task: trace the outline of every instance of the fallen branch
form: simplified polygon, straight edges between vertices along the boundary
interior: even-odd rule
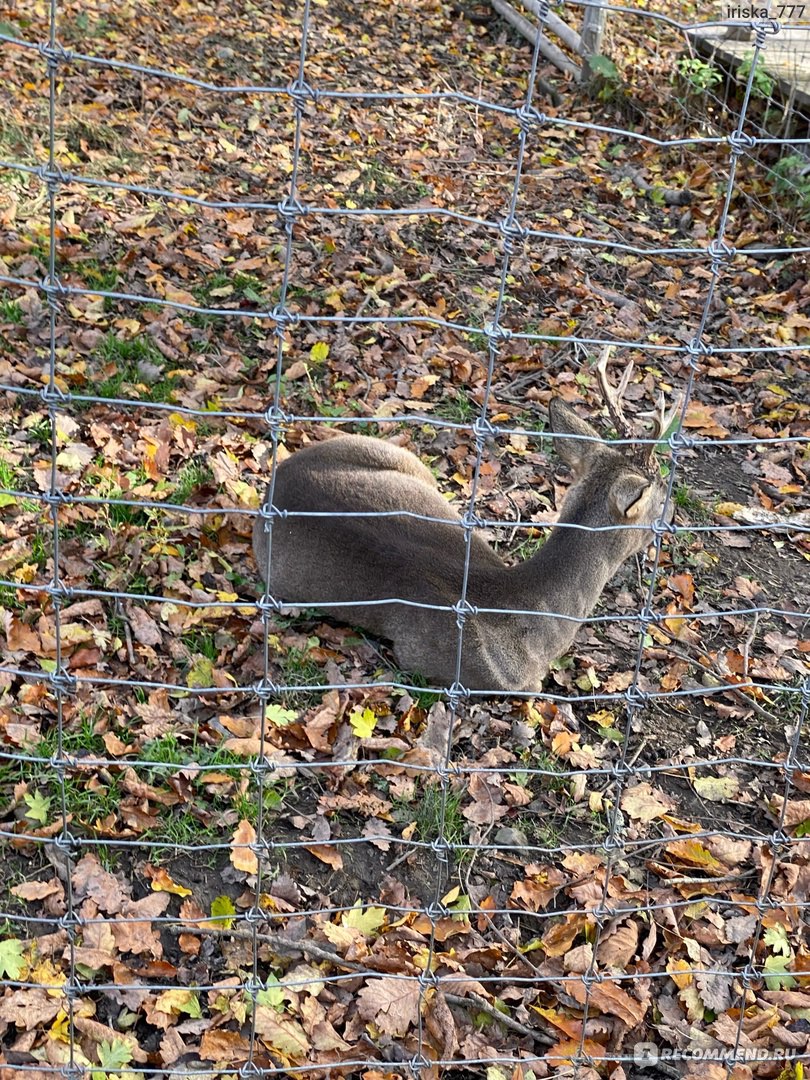
[[[539,51],[542,56],[565,74],[569,75],[577,82],[581,81],[582,71],[580,67],[575,64],[556,46],[547,40],[537,27],[522,15],[506,0],[490,0],[492,8],[534,46],[539,36]]]

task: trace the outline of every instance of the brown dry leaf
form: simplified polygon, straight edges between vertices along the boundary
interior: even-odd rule
[[[603,933],[598,948],[597,957],[600,967],[617,968],[622,971],[626,970],[628,964],[637,951],[639,938],[639,926],[634,920],[622,924],[614,930],[608,929]]]
[[[520,902],[531,910],[536,911],[542,910],[553,900],[557,893],[566,883],[568,879],[560,870],[551,865],[540,866],[535,864],[529,864],[525,868],[530,877],[521,882],[515,882],[510,897],[512,901]]]
[[[769,801],[769,809],[774,817],[784,821],[785,827],[793,829],[810,821],[810,800],[786,800],[780,795],[773,795]]]
[[[446,1001],[444,994],[437,992],[428,1006],[425,1016],[425,1025],[438,1051],[440,1059],[453,1059],[458,1051],[459,1045],[455,1018]]]
[[[373,1022],[378,1029],[385,1034],[397,1037],[403,1037],[412,1025],[416,1024],[419,1014],[420,992],[418,983],[415,979],[407,978],[398,979],[389,977],[370,980],[357,994],[358,1012],[362,1018]]]
[[[39,654],[41,646],[40,636],[15,615],[11,614],[7,621],[6,632],[8,652],[31,652],[35,654]]]
[[[631,1029],[642,1022],[647,1011],[648,1005],[637,1001],[615,983],[607,982],[591,984],[590,993],[582,979],[562,979],[562,986],[579,1004],[584,1005],[587,999],[589,1003],[589,1009],[615,1016]]]
[[[76,866],[72,877],[72,881],[77,901],[87,897],[91,898],[103,913],[113,915],[121,912],[126,896],[123,886],[116,876],[103,868],[95,855],[89,854],[83,857]]]
[[[486,825],[494,823],[509,812],[509,807],[503,803],[503,794],[497,782],[497,777],[489,774],[476,773],[471,776],[468,785],[468,792],[473,800],[472,804],[464,807],[462,811],[464,817],[475,824]]]
[[[251,847],[256,841],[256,832],[254,826],[246,819],[242,819],[234,832],[230,854],[231,864],[238,870],[247,874],[255,874],[259,868],[258,859]]]
[[[48,992],[36,987],[15,989],[0,999],[0,1020],[24,1030],[31,1030],[52,1021],[64,1006],[61,995],[57,997],[49,996]]]
[[[544,951],[548,957],[561,957],[570,949],[575,939],[587,924],[587,918],[584,913],[573,912],[566,915],[564,921],[552,924],[542,937]]]
[[[203,1033],[198,1056],[204,1060],[216,1061],[226,1063],[245,1061],[249,1054],[249,1043],[239,1032],[221,1029],[209,1030]]]
[[[25,900],[40,900],[56,894],[64,896],[64,887],[57,877],[46,881],[36,881],[24,882],[10,889],[11,894]]]
[[[125,901],[122,906],[121,917],[110,925],[119,952],[137,955],[147,954],[158,960],[164,954],[158,930],[152,921],[165,912],[171,899],[167,894],[153,893],[137,901]]]
[[[304,733],[311,746],[315,749],[327,752],[331,749],[331,741],[326,737],[336,723],[342,711],[338,690],[331,690],[326,693],[321,704],[304,721]]]
[[[326,844],[314,844],[306,847],[307,851],[321,861],[336,871],[343,870],[343,860],[339,851],[330,845]]]
[[[675,805],[671,799],[661,789],[654,789],[649,783],[643,782],[625,791],[621,801],[621,807],[632,819],[647,822],[663,816],[673,810]]]
[[[142,608],[133,604],[128,606],[126,610],[127,618],[134,637],[140,644],[153,647],[162,644],[162,634],[156,621]]]

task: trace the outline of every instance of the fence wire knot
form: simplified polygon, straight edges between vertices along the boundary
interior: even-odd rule
[[[244,1080],[254,1080],[265,1075],[264,1070],[253,1061],[248,1061],[238,1068],[237,1075]]]
[[[272,698],[278,696],[279,688],[270,678],[263,678],[254,685],[253,690],[254,694],[262,705],[266,704]],[[256,759],[250,764],[255,765]]]
[[[450,910],[440,901],[434,901],[426,908],[425,913],[432,922],[435,922],[442,918],[447,918],[451,916]]]
[[[503,250],[505,254],[511,256],[514,252],[517,243],[525,240],[528,235],[527,229],[523,227],[511,216],[503,219],[499,224],[499,230],[501,234]]]
[[[284,607],[283,602],[269,594],[265,594],[257,600],[255,605],[259,614],[260,619],[264,622],[268,622],[272,614],[281,614]]]
[[[672,453],[675,454],[682,450],[687,450],[693,448],[696,444],[695,438],[685,433],[678,427],[670,436],[668,440],[668,444]]]
[[[730,134],[727,139],[730,150],[733,155],[738,156],[747,150],[753,149],[757,144],[757,140],[755,136],[738,130]]]
[[[279,431],[281,427],[291,422],[291,415],[279,407],[277,403],[273,403],[265,410],[264,417],[265,422],[270,430],[271,435]]]
[[[303,113],[307,103],[311,101],[315,106],[319,103],[320,97],[319,91],[311,86],[304,78],[299,78],[288,85],[287,90],[288,95],[292,101],[296,112]]]
[[[75,677],[71,676],[63,666],[48,674],[48,681],[51,687],[56,694],[75,694],[77,687],[77,681]]]
[[[475,436],[477,441],[482,442],[489,438],[494,438],[497,433],[497,429],[486,417],[478,416],[472,426],[472,431]]]
[[[281,305],[277,305],[270,313],[270,317],[276,324],[275,333],[279,335],[283,335],[286,329],[296,325],[299,320],[298,314]]]
[[[697,369],[698,363],[700,357],[707,357],[713,353],[712,347],[703,342],[702,338],[696,337],[689,340],[686,344],[686,350],[688,357],[688,364],[693,369]]]
[[[452,609],[456,616],[456,622],[459,627],[463,626],[468,616],[478,614],[478,608],[471,604],[465,599],[457,601],[453,606]]]
[[[438,987],[440,980],[433,969],[428,969],[420,972],[417,977],[417,981],[421,992],[423,992],[429,989]]]
[[[39,166],[34,170],[34,174],[45,184],[50,188],[55,188],[59,185],[69,182],[71,178],[57,163],[47,163]]]
[[[762,19],[752,21],[751,25],[755,35],[755,44],[757,48],[762,48],[765,42],[766,36],[774,36],[780,33],[781,29],[781,25],[779,21],[775,19]]]
[[[296,199],[288,195],[276,205],[276,210],[279,221],[279,228],[285,230],[291,228],[297,219],[305,214],[305,210],[302,204]]]
[[[65,63],[71,61],[74,55],[72,51],[67,49],[59,42],[46,42],[37,46],[37,50],[46,61],[49,69],[55,69],[61,63]]]
[[[61,1067],[60,1071],[65,1080],[78,1080],[85,1075],[86,1071],[82,1065],[74,1060]]]
[[[50,409],[57,409],[70,403],[71,399],[71,394],[61,389],[55,382],[52,386],[44,387],[39,393],[40,398],[45,406]]]
[[[492,353],[497,354],[500,350],[500,346],[509,341],[512,337],[512,331],[498,324],[492,323],[488,323],[484,326],[483,331],[488,340],[488,348]]]
[[[412,1075],[417,1078],[421,1076],[422,1071],[430,1067],[431,1064],[424,1054],[418,1053],[412,1057],[408,1063],[408,1067]]]
[[[634,682],[625,691],[624,695],[628,710],[635,711],[644,706],[649,700],[649,695],[644,691]]]
[[[733,258],[736,253],[736,249],[724,240],[714,239],[708,246],[707,251],[713,261]]]
[[[461,683],[455,681],[451,686],[445,689],[444,692],[452,709],[457,708],[460,701],[467,700],[470,696],[470,690]]]
[[[522,132],[528,134],[532,128],[540,127],[547,122],[547,115],[524,102],[517,111],[516,116]]]
[[[64,285],[56,274],[43,277],[38,284],[40,291],[44,293],[47,305],[57,310],[58,304],[58,300],[69,295],[70,290]]]
[[[801,687],[801,698],[803,706],[810,706],[810,676],[806,676]]]

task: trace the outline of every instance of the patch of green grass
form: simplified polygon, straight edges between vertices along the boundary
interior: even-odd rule
[[[25,601],[19,598],[16,589],[10,586],[2,585],[0,588],[0,607],[8,611],[23,611],[26,607]]]
[[[0,293],[0,322],[6,323],[19,324],[23,322],[23,312],[19,302],[11,297],[5,290]]]
[[[454,845],[462,843],[464,839],[464,819],[461,812],[462,792],[449,786],[444,795],[441,784],[425,783],[420,792],[410,801],[399,800],[395,802],[393,814],[396,820],[416,821],[416,834],[423,843],[430,843],[441,835],[449,844]],[[457,862],[466,853],[456,853]],[[442,805],[444,801],[444,815],[442,818]]]
[[[320,644],[318,637],[310,637],[306,648],[291,647],[277,662],[279,670],[278,679],[280,683],[289,687],[304,686],[322,686],[326,680],[322,667],[310,656],[309,650]],[[304,708],[316,703],[321,698],[317,691],[289,691],[282,695],[284,707]]]
[[[166,360],[149,337],[145,336],[129,339],[120,338],[111,331],[103,340],[96,351],[96,356],[105,366],[113,364],[116,370],[95,386],[96,396],[112,399],[126,397],[123,391],[126,386],[131,386],[137,390],[137,396],[142,400],[154,402],[171,402],[173,398],[173,389],[171,381],[163,379],[146,385],[140,366],[162,369]]]
[[[212,482],[214,478],[213,473],[209,467],[202,461],[190,461],[179,471],[175,484],[175,497],[177,502],[185,503],[195,491]]]
[[[545,543],[548,535],[548,531],[544,531],[539,535],[532,535],[526,536],[512,549],[512,553],[515,558],[520,561],[525,561],[531,558],[538,553]]]
[[[458,424],[473,424],[480,411],[479,406],[460,390],[452,390],[435,405],[434,415]]]
[[[183,635],[182,640],[192,655],[201,655],[214,662],[217,660],[220,651],[215,642],[215,634],[211,631],[205,631],[197,630]]]
[[[105,267],[99,265],[98,259],[86,259],[75,265],[76,270],[83,282],[89,286],[102,289],[106,293],[115,293],[119,280],[119,273],[117,267]]]
[[[704,501],[691,493],[687,485],[681,484],[675,487],[673,493],[673,501],[676,508],[688,514],[692,520],[699,523],[709,519],[711,515]]]
[[[0,488],[11,490],[15,490],[16,470],[12,465],[4,459],[0,458]]]

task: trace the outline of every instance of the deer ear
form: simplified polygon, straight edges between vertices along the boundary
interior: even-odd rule
[[[627,474],[618,478],[611,487],[609,498],[611,506],[616,515],[631,522],[637,521],[641,518],[652,516],[654,498],[656,486],[654,482],[637,475]]]
[[[572,409],[558,398],[553,398],[549,404],[549,418],[551,430],[556,435],[569,437],[558,437],[553,440],[554,448],[562,459],[574,472],[581,473],[602,452],[604,444],[598,431],[588,423],[580,418]]]

